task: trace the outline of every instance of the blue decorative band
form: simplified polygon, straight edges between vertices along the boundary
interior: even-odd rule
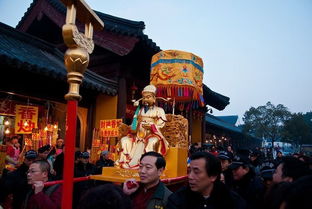
[[[203,68],[199,65],[195,63],[195,62],[191,60],[181,59],[160,59],[154,63],[151,64],[151,68],[152,68],[161,63],[169,64],[170,63],[182,63],[191,64],[196,68],[202,72],[203,72]]]

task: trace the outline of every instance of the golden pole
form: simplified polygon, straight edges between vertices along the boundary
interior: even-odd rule
[[[84,73],[89,63],[89,54],[91,54],[94,48],[93,35],[93,28],[98,30],[103,29],[104,25],[100,19],[86,3],[82,0],[60,0],[67,6],[66,21],[62,29],[62,33],[64,41],[68,48],[64,56],[64,60],[67,71],[67,75],[69,86],[69,92],[64,96],[67,101],[67,117],[66,144],[64,154],[64,162],[63,177],[64,181],[63,185],[62,202],[62,209],[72,209],[73,180],[74,170],[74,158],[76,131],[77,110],[78,102],[81,98],[79,91],[79,87],[82,81]],[[85,34],[80,33],[75,23],[76,21],[76,16],[80,22],[85,24]]]

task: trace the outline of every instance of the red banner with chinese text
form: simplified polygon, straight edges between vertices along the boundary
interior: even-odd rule
[[[34,128],[38,128],[38,107],[34,106],[28,106],[20,105],[16,105],[15,113],[15,133],[18,134],[31,134],[33,129]]]
[[[122,119],[113,119],[109,120],[100,120],[100,126],[101,136],[104,137],[118,137],[119,135],[119,130],[118,128],[121,123],[122,123]]]

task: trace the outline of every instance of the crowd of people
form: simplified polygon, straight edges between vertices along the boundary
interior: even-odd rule
[[[138,170],[139,180],[129,179],[121,185],[116,185],[109,182],[102,182],[91,180],[74,183],[73,204],[73,209],[123,209],[127,208],[140,209],[200,209],[204,208],[215,209],[292,209],[297,208],[306,209],[312,207],[308,197],[312,191],[312,162],[311,157],[295,153],[289,156],[283,156],[282,152],[278,152],[275,159],[258,149],[234,149],[230,146],[226,147],[202,146],[194,144],[189,148],[188,169],[187,173],[188,178],[184,185],[166,186],[160,179],[166,167],[165,157],[156,152],[146,152],[141,156]],[[44,186],[47,181],[62,179],[64,155],[64,142],[62,138],[54,148],[49,145],[43,146],[36,151],[16,152],[14,147],[8,149],[8,155],[7,162],[15,166],[14,170],[4,172],[0,180],[0,208],[27,209],[61,209],[62,185]],[[90,162],[90,153],[77,151],[75,155],[74,177],[82,177],[102,173],[102,167],[114,166],[114,161],[110,160],[108,151],[101,152],[99,160],[94,164]],[[8,144],[13,147],[16,142],[16,138],[12,138]],[[23,163],[18,163],[22,155]]]
[[[2,172],[0,180],[0,207],[7,209],[46,208],[60,208],[62,187],[58,184],[47,187],[43,184],[49,181],[61,180],[63,175],[64,155],[63,149],[64,149],[64,139],[58,139],[55,146],[45,145],[41,147],[36,151],[32,150],[25,151],[25,148],[22,151],[16,148],[18,143],[18,136],[13,136],[5,142],[7,147],[6,158],[6,167]],[[81,177],[98,174],[102,173],[102,167],[114,166],[114,162],[108,158],[109,152],[107,151],[100,152],[100,159],[94,164],[90,162],[90,152],[84,152],[76,151],[75,154],[74,177]],[[74,208],[77,208],[81,196],[88,190],[103,182],[96,182],[89,180],[91,181],[86,181],[75,183],[74,187],[73,202]]]

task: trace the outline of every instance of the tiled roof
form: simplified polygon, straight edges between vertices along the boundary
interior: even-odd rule
[[[48,76],[66,82],[67,78],[67,72],[64,63],[63,53],[52,45],[28,34],[18,31],[15,29],[0,22],[0,58],[9,64],[21,69]],[[117,84],[116,82],[102,77],[88,70],[85,71],[82,87],[111,95],[117,95]]]
[[[228,116],[216,116],[216,117],[225,122],[235,125],[238,119],[238,115],[230,115]]]
[[[219,118],[209,114],[207,114],[206,113],[205,118],[206,123],[207,123],[214,126],[224,129],[234,132],[238,133],[242,133],[242,129],[230,123],[228,123],[219,119]]]
[[[143,41],[148,47],[152,48],[152,49],[157,52],[161,50],[160,49],[152,39],[149,39],[148,36],[143,33],[144,28],[145,30],[145,25],[143,21],[134,21],[117,17],[103,13],[94,10],[95,12],[104,23],[104,30],[110,31],[119,34],[127,36],[132,36],[137,37]],[[66,8],[60,0],[45,0],[47,1],[57,10],[64,14],[65,16],[66,12]],[[25,20],[28,14],[34,6],[38,0],[34,0],[16,27],[18,28]]]
[[[225,96],[213,91],[204,84],[203,87],[203,92],[204,100],[206,104],[219,110],[224,110],[226,106],[230,103],[230,98],[226,96]]]

